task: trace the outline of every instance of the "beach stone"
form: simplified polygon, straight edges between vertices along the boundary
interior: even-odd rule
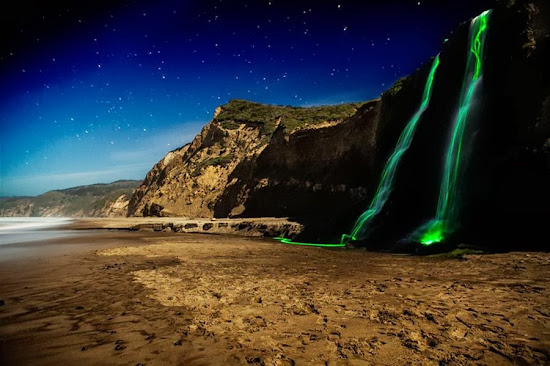
[[[261,358],[260,357],[248,356],[249,357],[245,357],[246,362],[250,364],[259,363],[261,362]]]
[[[429,346],[433,348],[437,346],[439,343],[438,339],[437,339],[434,337],[429,337],[426,339],[428,346]]]
[[[122,350],[126,348],[123,344],[125,342],[122,340],[117,340],[115,343],[115,348],[113,348],[117,351],[118,351]]]
[[[246,230],[250,230],[252,227],[252,223],[250,222],[243,222],[238,225],[238,229],[239,231]]]

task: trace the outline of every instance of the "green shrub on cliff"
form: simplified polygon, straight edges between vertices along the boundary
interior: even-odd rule
[[[198,176],[203,168],[207,167],[208,166],[220,166],[224,167],[228,165],[231,161],[235,159],[235,156],[232,154],[228,154],[228,155],[210,158],[204,160],[198,163],[195,168],[193,174],[194,176]]]
[[[398,79],[398,80],[393,84],[391,88],[386,91],[386,93],[391,95],[393,96],[395,95],[402,89],[405,82],[408,78],[408,76]]]
[[[204,161],[199,164],[203,167],[210,166],[225,166],[229,164],[234,158],[233,154],[228,154],[230,155],[216,157],[204,160]]]

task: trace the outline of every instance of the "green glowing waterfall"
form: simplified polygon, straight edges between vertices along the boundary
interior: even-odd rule
[[[457,196],[457,187],[461,172],[461,165],[464,132],[471,104],[477,88],[480,83],[483,70],[483,54],[490,9],[472,20],[469,33],[469,47],[465,74],[462,86],[457,113],[453,123],[445,160],[436,214],[435,218],[419,229],[415,235],[416,239],[426,246],[441,241],[456,228],[456,223],[458,211]],[[351,241],[363,239],[368,230],[368,226],[372,219],[382,210],[390,195],[400,159],[410,146],[419,120],[428,106],[430,101],[435,74],[439,64],[439,54],[434,60],[425,85],[421,103],[418,109],[408,122],[401,134],[394,150],[384,166],[376,192],[367,210],[360,215],[349,234],[343,234],[339,244],[324,244],[296,242],[282,237],[275,239],[287,244],[330,247],[344,247]]]
[[[437,209],[435,217],[422,228],[419,240],[422,244],[427,245],[442,241],[446,235],[452,233],[456,225],[457,213],[457,182],[460,176],[464,130],[468,117],[468,113],[477,87],[481,79],[483,68],[483,52],[490,13],[490,9],[472,20],[470,26],[469,49],[467,59],[467,64],[459,102],[459,106],[452,129],[448,147],[445,157],[445,162],[441,184]]]
[[[286,244],[327,247],[345,247],[350,241],[359,239],[361,234],[363,234],[370,220],[380,212],[389,197],[399,162],[401,158],[411,144],[417,124],[425,110],[427,109],[431,96],[433,83],[436,71],[439,65],[439,55],[437,55],[432,64],[431,69],[426,81],[421,103],[418,109],[408,122],[400,136],[393,152],[387,161],[381,176],[378,187],[369,207],[357,220],[350,234],[343,234],[339,244],[322,244],[295,242],[289,239],[283,238],[274,238]]]
[[[360,239],[365,232],[371,219],[375,217],[383,208],[390,195],[400,159],[410,146],[419,120],[424,112],[428,107],[432,92],[433,83],[436,71],[439,65],[439,55],[437,55],[432,64],[431,69],[426,81],[421,103],[418,109],[408,122],[401,134],[397,142],[395,149],[388,159],[382,172],[378,187],[369,207],[357,220],[350,234],[342,234],[341,243],[343,246],[353,240]]]

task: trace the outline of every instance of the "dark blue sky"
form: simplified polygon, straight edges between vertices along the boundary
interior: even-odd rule
[[[0,196],[39,194],[52,189],[123,179],[142,179],[146,173],[165,153],[190,141],[210,119],[215,108],[233,98],[247,99],[265,103],[304,106],[369,100],[377,97],[397,79],[412,72],[427,59],[437,53],[442,42],[459,23],[490,7],[493,1],[299,1],[266,0],[136,1],[94,1],[84,5],[66,1],[20,1],[13,11],[2,14],[5,32],[0,59],[0,124]]]

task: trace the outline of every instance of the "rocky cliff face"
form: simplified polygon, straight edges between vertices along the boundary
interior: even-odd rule
[[[517,243],[521,246],[536,242],[547,250],[548,236],[547,225],[549,221],[550,193],[550,149],[545,148],[545,142],[550,136],[550,52],[550,3],[546,1],[516,1],[508,7],[497,8],[494,13],[492,30],[488,35],[486,68],[480,116],[475,132],[476,140],[470,154],[481,159],[472,158],[470,174],[465,183],[472,188],[465,200],[465,212],[472,213],[464,218],[464,228],[485,241],[501,241],[504,247],[510,243]]]
[[[192,143],[170,153],[153,167],[142,184],[131,199],[129,214],[137,216],[176,216],[199,217],[212,217],[214,204],[227,183],[227,177],[238,163],[242,159],[248,154],[253,154],[265,146],[261,139],[261,130],[253,126],[242,125],[234,129],[225,127],[215,120],[203,128],[202,132],[194,139]]]
[[[0,216],[19,217],[123,217],[127,215],[129,200],[140,181],[119,181],[108,184],[98,184],[51,191],[36,197],[25,197],[5,198],[0,201]]]
[[[237,192],[233,187],[239,183],[240,175],[234,171],[243,172],[244,167],[261,155],[264,149],[280,138],[284,139],[302,131],[321,130],[335,125],[355,114],[360,105],[352,104],[312,108],[298,108],[279,106],[268,106],[240,100],[234,100],[217,109],[214,118],[190,144],[171,152],[152,168],[130,201],[129,215],[138,216],[164,216],[209,217],[218,216],[216,207],[222,197],[226,197],[229,189],[238,196],[231,202],[236,207],[228,207],[221,215],[226,216],[243,214],[245,208],[240,205],[245,199],[246,192]]]
[[[536,246],[546,241],[545,227],[549,217],[547,209],[550,203],[550,172],[548,168],[549,150],[543,147],[550,134],[550,115],[547,110],[550,93],[550,14],[550,4],[546,1],[501,1],[490,16],[485,51],[483,74],[470,110],[464,137],[462,175],[459,181],[460,220],[454,240],[489,244],[499,249],[530,245]],[[457,28],[447,42],[442,45],[439,67],[435,78],[430,106],[420,121],[412,145],[401,163],[392,195],[377,223],[372,241],[387,245],[403,238],[433,217],[438,198],[444,156],[452,127],[463,81],[468,45],[469,22],[465,22]],[[398,119],[390,117],[381,122],[388,132],[379,135],[381,156],[387,155],[396,138],[392,131],[399,130]],[[418,83],[413,86],[403,86],[388,108],[394,110],[410,104],[402,99],[418,90]]]
[[[326,111],[303,109],[298,115],[272,107],[235,100],[219,109],[214,119],[191,144],[171,153],[154,167],[132,198],[129,213],[133,215],[171,215],[217,217],[285,216],[298,218],[307,225],[304,235],[310,240],[337,241],[340,234],[349,230],[355,218],[368,206],[378,183],[379,175],[403,128],[419,104],[431,61],[410,76],[399,81],[379,98],[328,119]],[[454,240],[497,243],[535,242],[543,238],[550,204],[550,149],[547,142],[550,137],[550,55],[550,4],[546,1],[502,1],[491,15],[486,43],[483,78],[472,107],[465,136],[463,178],[460,182],[461,225]],[[468,45],[469,21],[459,26],[442,46],[439,66],[434,80],[432,101],[419,122],[412,145],[401,161],[390,199],[375,221],[371,241],[384,246],[402,238],[434,216],[437,203],[444,156],[463,81]]]

